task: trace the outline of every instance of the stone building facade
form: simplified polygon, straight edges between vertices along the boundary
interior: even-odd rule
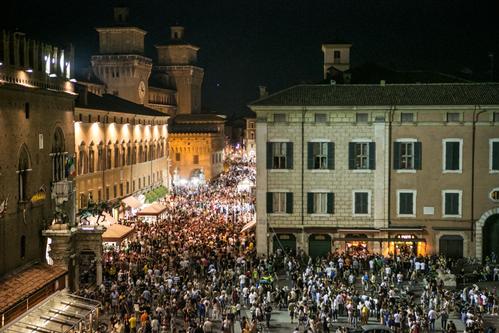
[[[80,94],[75,107],[75,136],[76,168],[77,208],[85,208],[90,198],[95,202],[108,201],[116,201],[130,195],[135,195],[162,185],[168,187],[169,183],[168,174],[167,126],[168,116],[161,112],[128,101],[112,95],[96,95],[88,92],[85,86],[80,86],[79,90]]]
[[[482,246],[481,227],[497,231],[498,226],[496,210],[499,205],[495,192],[499,162],[498,128],[499,122],[499,84],[381,85],[298,85],[259,100],[249,106],[257,115],[257,247],[259,254],[279,248],[302,249],[314,257],[336,250],[342,251],[363,250],[387,253],[443,253],[453,256],[481,256],[495,250],[494,239],[483,240],[488,244]]]
[[[51,198],[52,191],[57,184],[71,184],[72,179],[66,171],[67,163],[74,153],[73,105],[76,95],[73,91],[73,85],[69,80],[73,75],[73,48],[60,48],[27,39],[24,34],[2,32],[0,42],[0,137],[0,211],[0,276],[26,265],[36,262],[45,262],[46,243],[40,232],[53,222],[55,203]],[[70,201],[67,207],[67,214],[71,215],[72,205]]]

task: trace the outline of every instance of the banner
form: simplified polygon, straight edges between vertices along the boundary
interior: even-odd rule
[[[44,201],[46,198],[47,197],[44,185],[42,185],[38,191],[31,197],[31,203],[36,203]]]

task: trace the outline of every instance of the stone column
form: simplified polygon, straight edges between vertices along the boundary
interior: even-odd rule
[[[52,243],[50,245],[51,249],[49,255],[53,261],[53,265],[65,268],[65,269],[69,270],[69,263],[70,257],[72,253],[72,232],[68,228],[67,224],[57,224],[50,226],[50,228],[42,231],[42,235],[46,237],[51,239]]]
[[[388,213],[387,209],[388,195],[388,169],[388,145],[390,144],[388,141],[388,127],[384,120],[376,120],[373,125],[374,129],[374,134],[376,145],[376,168],[374,171],[374,185],[375,193],[373,193],[374,205],[374,210],[373,215],[375,228],[383,228],[388,226]]]
[[[103,270],[102,264],[102,260],[100,256],[99,255],[96,259],[96,285],[99,286],[102,284],[102,274],[103,276],[102,268]]]

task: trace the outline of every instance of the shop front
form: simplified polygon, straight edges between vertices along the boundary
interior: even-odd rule
[[[367,235],[365,234],[347,234],[345,237],[345,253],[352,255],[354,254],[367,253],[368,251],[368,243],[369,239]]]
[[[275,234],[273,238],[273,250],[274,254],[278,249],[280,249],[284,252],[294,254],[296,253],[296,237],[292,234]]]
[[[308,245],[309,245],[309,249],[308,253],[310,257],[314,259],[318,257],[327,257],[331,253],[331,249],[332,245],[330,236],[326,234],[313,234],[309,236],[309,240]]]
[[[412,256],[414,255],[421,256],[426,254],[426,240],[418,237],[413,234],[397,234],[388,240],[388,253],[391,254],[405,256]]]

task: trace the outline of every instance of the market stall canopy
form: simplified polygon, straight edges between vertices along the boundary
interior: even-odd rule
[[[139,212],[138,213],[137,215],[142,216],[158,216],[165,212],[167,209],[168,208],[158,203],[154,203],[147,207],[146,207]]]
[[[127,206],[131,208],[136,209],[140,208],[142,205],[142,204],[138,199],[133,196],[131,196],[124,198],[121,202],[125,204]]]
[[[252,228],[256,226],[256,220],[253,220],[251,221],[245,225],[244,226],[241,230],[241,232],[244,232],[251,229]]]
[[[111,224],[103,234],[102,237],[104,242],[111,242],[120,243],[134,233],[134,228],[119,224]]]
[[[97,220],[98,218],[99,225],[103,225],[106,226],[114,224],[118,223],[117,222],[111,215],[106,212],[103,212],[102,216],[99,217],[94,215],[93,216],[89,216],[85,218],[91,226],[92,225],[96,225],[97,224]]]

